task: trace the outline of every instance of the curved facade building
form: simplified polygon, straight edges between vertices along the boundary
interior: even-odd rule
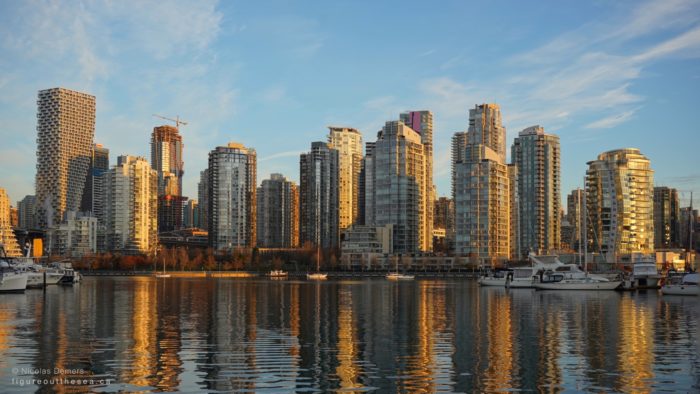
[[[586,180],[587,232],[590,252],[599,252],[606,256],[607,262],[615,262],[621,255],[635,252],[650,253],[654,250],[653,191],[653,173],[649,160],[638,149],[626,148],[605,152],[599,155],[597,160],[588,162]]]

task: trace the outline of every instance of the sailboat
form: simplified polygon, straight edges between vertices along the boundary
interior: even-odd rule
[[[156,278],[170,278],[171,276],[171,275],[166,273],[165,268],[165,259],[163,259],[163,268],[162,273],[156,273]],[[157,255],[157,248],[156,250],[156,257]]]
[[[541,290],[613,290],[621,286],[622,281],[617,280],[613,281],[601,276],[589,274],[587,268],[588,255],[587,250],[586,227],[587,211],[584,216],[584,220],[580,221],[583,225],[582,235],[584,236],[584,253],[583,258],[584,262],[584,271],[580,270],[576,264],[563,264],[555,258],[556,262],[556,267],[552,269],[540,270],[538,277],[533,284],[534,287]]]
[[[415,278],[414,275],[403,274],[399,273],[398,266],[398,259],[396,259],[395,271],[386,275],[386,279],[391,280],[412,280]]]
[[[307,279],[312,280],[326,280],[327,278],[327,274],[325,273],[321,273],[320,270],[320,247],[317,247],[316,271],[315,273],[307,273]]]

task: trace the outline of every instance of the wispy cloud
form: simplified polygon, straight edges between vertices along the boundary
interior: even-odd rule
[[[583,127],[590,129],[602,129],[615,127],[619,124],[623,123],[632,118],[637,109],[633,109],[622,113],[609,116],[598,120],[588,124]]]
[[[273,160],[282,158],[293,157],[297,157],[302,153],[304,152],[296,150],[295,150],[293,151],[288,151],[280,152],[269,155],[267,155],[258,159],[259,162],[261,162]]]

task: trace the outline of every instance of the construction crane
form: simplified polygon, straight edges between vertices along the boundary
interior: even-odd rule
[[[182,125],[186,125],[189,124],[185,121],[180,120],[179,115],[174,119],[163,116],[157,114],[153,114],[154,117],[157,117],[162,119],[171,121],[175,123],[176,125],[176,127],[179,131],[179,127],[182,123]]]

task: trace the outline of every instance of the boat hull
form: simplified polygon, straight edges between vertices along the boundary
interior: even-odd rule
[[[9,275],[3,275],[0,281],[0,292],[24,292],[27,287],[28,274],[24,273],[19,274]]]
[[[400,280],[413,280],[415,277],[412,275],[402,275],[390,274],[386,276],[386,279],[391,280],[399,281]]]
[[[607,282],[566,282],[544,283],[535,283],[534,287],[540,290],[614,290],[619,287],[622,282],[620,281],[611,281]]]
[[[322,274],[319,273],[315,274],[307,274],[307,279],[312,280],[326,280],[327,278],[327,274]]]
[[[478,281],[479,285],[484,286],[493,286],[504,287],[506,284],[506,279],[504,278],[480,277]]]
[[[700,287],[697,285],[687,285],[664,285],[661,289],[661,293],[664,295],[675,295],[692,296],[696,296],[700,295]]]

